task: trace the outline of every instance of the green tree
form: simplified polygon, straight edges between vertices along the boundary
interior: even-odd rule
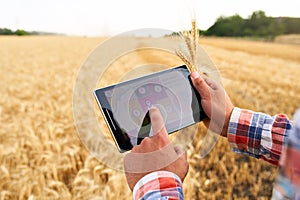
[[[245,22],[244,22],[243,18],[238,15],[233,15],[235,16],[227,17],[219,17],[213,26],[212,26],[207,30],[205,34],[207,35],[226,36],[242,36],[243,34],[243,27]]]
[[[286,17],[282,17],[284,18],[279,18],[277,19],[278,23],[282,24],[285,28],[285,30],[284,34],[299,34],[300,32],[300,18],[294,18]]]
[[[239,36],[256,37],[273,38],[278,35],[283,34],[295,34],[300,33],[300,18],[291,18],[285,17],[275,18],[266,16],[264,11],[259,10],[254,12],[246,19],[241,18],[239,15],[235,15],[228,17],[220,16],[216,21],[204,34],[206,35],[225,36],[235,36],[233,37]]]
[[[19,29],[15,31],[15,34],[19,36],[23,36],[29,34],[24,30]]]
[[[11,30],[6,28],[0,28],[0,35],[12,35],[15,33]]]
[[[254,12],[253,12],[250,18],[246,20],[245,26],[245,30],[244,35],[249,36],[265,36],[269,34],[268,32],[269,32],[267,27],[269,26],[272,20],[266,16],[264,11],[256,11]]]

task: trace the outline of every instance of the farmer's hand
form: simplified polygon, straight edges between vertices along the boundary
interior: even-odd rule
[[[211,130],[225,137],[227,137],[228,128],[230,117],[234,107],[231,101],[223,87],[214,81],[210,79],[205,77],[201,77],[198,72],[194,72],[190,75],[194,86],[197,90],[201,97],[201,103],[204,111],[207,115],[209,119],[204,120],[205,125]]]
[[[152,128],[154,136],[150,137],[147,137],[142,140],[141,144],[134,147],[131,152],[126,155],[124,159],[124,166],[127,183],[132,191],[135,185],[141,178],[150,173],[156,171],[169,171],[175,173],[183,181],[188,171],[188,164],[186,154],[179,146],[173,146],[170,140],[164,125],[163,119],[158,108],[150,108],[150,116]]]

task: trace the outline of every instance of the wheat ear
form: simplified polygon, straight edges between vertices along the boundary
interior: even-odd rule
[[[197,49],[198,39],[198,32],[196,23],[196,19],[193,19],[192,22],[192,29],[193,43],[193,47],[192,51],[194,55],[193,61],[192,59],[194,65],[197,65],[196,62]]]
[[[196,70],[196,68],[195,67],[185,55],[179,50],[177,52],[176,50],[177,57],[178,55],[181,59],[187,66],[191,72],[197,71]]]
[[[197,70],[196,66],[197,66],[196,60],[197,52],[198,34],[196,23],[196,21],[194,18],[192,21],[192,30],[190,31],[185,31],[181,33],[181,36],[184,38],[185,44],[187,47],[187,52],[185,53],[179,50],[175,52],[187,66],[190,70],[192,72]]]

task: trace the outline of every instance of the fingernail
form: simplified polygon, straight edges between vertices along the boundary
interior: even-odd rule
[[[158,110],[158,108],[152,105],[150,109],[149,110],[150,119],[153,115],[153,114],[157,112]]]
[[[196,79],[200,77],[199,73],[196,71],[195,71],[191,73],[191,77],[192,79]]]
[[[153,105],[152,104],[149,110],[151,112],[155,111],[156,109],[157,111],[157,107]]]

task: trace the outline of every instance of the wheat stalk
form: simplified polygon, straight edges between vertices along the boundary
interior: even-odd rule
[[[193,19],[192,22],[192,30],[190,31],[184,31],[179,34],[184,38],[185,44],[187,48],[187,52],[181,50],[177,50],[176,53],[187,66],[191,72],[198,71],[197,68],[197,52],[198,36],[198,32],[196,24],[196,19]]]
[[[192,60],[195,66],[197,64],[196,61],[197,50],[198,38],[198,33],[196,23],[196,19],[193,19],[192,22],[192,29],[193,45],[193,49],[192,49],[193,51],[192,52],[194,56],[193,55]]]
[[[190,59],[185,56],[182,52],[183,51],[177,50],[176,53],[187,66],[191,72],[197,71],[196,70],[193,64],[190,60]]]

